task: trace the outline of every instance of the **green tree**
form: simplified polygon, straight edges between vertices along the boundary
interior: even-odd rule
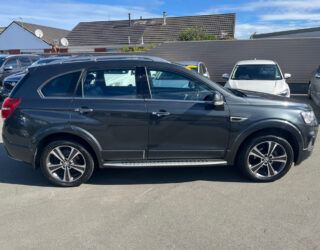
[[[201,40],[217,40],[219,39],[211,34],[207,34],[205,31],[205,29],[202,25],[202,27],[189,27],[179,32],[178,40],[180,41],[184,41]]]

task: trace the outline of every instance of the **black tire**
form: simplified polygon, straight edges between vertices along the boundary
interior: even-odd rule
[[[69,140],[59,140],[48,143],[44,149],[41,154],[40,161],[40,167],[44,176],[51,182],[56,185],[66,187],[71,187],[78,186],[88,181],[92,174],[94,169],[94,161],[91,154],[89,152],[83,145],[75,141]],[[57,162],[55,165],[62,165],[62,161],[53,154],[56,152],[57,148],[62,152],[65,157],[66,161],[63,162],[68,165],[58,168],[54,173],[49,171],[49,167],[54,168],[53,165],[50,165],[52,160]],[[69,161],[67,158],[70,157],[72,149],[74,149],[76,156]],[[68,174],[66,174],[66,168],[68,168]],[[70,148],[69,156],[67,155]],[[75,164],[73,160],[77,161]],[[76,176],[72,176],[73,173]],[[65,162],[68,161],[68,164]],[[67,176],[67,178],[63,177]]]
[[[285,175],[290,169],[293,163],[294,159],[294,153],[292,147],[289,142],[285,139],[281,137],[273,135],[259,135],[253,138],[243,145],[241,150],[238,156],[238,162],[240,169],[244,175],[252,180],[259,182],[271,182],[279,179]],[[268,157],[268,148],[272,148],[275,147],[274,151]],[[258,152],[263,154],[255,154]],[[257,173],[254,171],[258,169]],[[258,148],[258,151],[254,150]]]

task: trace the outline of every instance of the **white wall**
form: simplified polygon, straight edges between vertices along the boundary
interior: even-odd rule
[[[43,49],[51,49],[51,46],[44,42],[33,34],[19,26],[18,24],[14,23],[12,23],[12,24],[8,26],[6,30],[0,34],[0,50],[20,49],[21,50],[28,49],[26,50]]]

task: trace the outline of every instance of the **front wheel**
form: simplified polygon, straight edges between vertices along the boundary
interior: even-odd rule
[[[265,136],[260,136],[252,139],[244,145],[244,147],[240,153],[239,161],[242,172],[248,177],[253,180],[258,181],[269,182],[274,181],[281,178],[287,173],[293,164],[294,156],[293,150],[290,144],[286,139],[276,136],[270,135]]]
[[[58,140],[50,143],[45,147],[41,155],[40,164],[41,169],[44,175],[48,180],[57,185],[66,187],[77,186],[87,181],[91,176],[93,172],[94,168],[94,163],[93,159],[91,155],[85,147],[79,143],[75,141],[63,140]]]

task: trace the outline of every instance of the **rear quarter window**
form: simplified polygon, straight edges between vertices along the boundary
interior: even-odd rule
[[[62,75],[51,80],[47,83],[41,88],[41,93],[42,93],[44,97],[72,97],[78,81],[81,73],[79,70],[79,72],[75,72]]]

